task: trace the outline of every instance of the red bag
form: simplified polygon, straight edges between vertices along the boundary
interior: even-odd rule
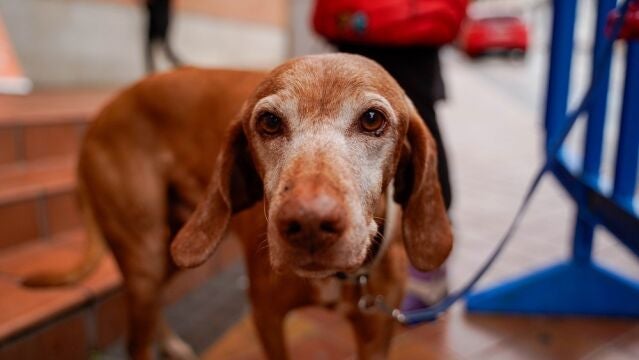
[[[343,41],[375,45],[441,45],[454,41],[461,23],[465,16],[468,0],[316,0],[313,18],[313,24],[315,31],[330,41]]]

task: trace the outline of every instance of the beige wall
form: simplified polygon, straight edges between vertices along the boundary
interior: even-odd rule
[[[276,26],[284,26],[287,18],[286,12],[287,0],[174,0],[176,8],[181,11],[189,11],[211,16],[252,22],[266,24]],[[92,1],[107,2],[137,6],[145,1],[143,0],[66,0],[69,1]]]
[[[144,28],[145,20],[143,8],[138,0],[0,0],[0,14],[3,18],[21,63],[27,74],[39,88],[50,87],[89,87],[118,86],[133,81],[144,74],[143,61]],[[286,0],[178,0],[171,36],[175,49],[185,62],[192,65],[249,68],[270,68],[283,60],[288,51],[286,20]]]
[[[292,56],[297,56],[309,54],[321,53],[333,51],[331,46],[313,32],[311,22],[314,0],[291,0],[288,14],[289,16],[289,54]]]
[[[177,0],[177,8],[186,11],[191,11],[214,16],[265,24],[284,28],[287,21],[287,0]],[[293,2],[298,0],[289,0]]]

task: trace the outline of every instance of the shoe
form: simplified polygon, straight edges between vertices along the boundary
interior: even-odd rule
[[[401,307],[402,311],[409,311],[427,308],[435,304],[446,296],[448,292],[447,273],[445,265],[435,270],[428,272],[421,272],[410,266],[409,269],[409,276],[406,288],[406,293]]]

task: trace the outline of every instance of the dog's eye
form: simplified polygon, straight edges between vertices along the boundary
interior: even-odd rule
[[[258,130],[262,133],[266,135],[274,135],[278,133],[282,130],[282,122],[281,118],[274,114],[269,112],[265,112],[259,116],[257,122]]]
[[[383,114],[378,111],[374,109],[368,109],[361,115],[360,120],[360,125],[363,131],[370,132],[375,132],[376,134],[385,126],[386,120]]]

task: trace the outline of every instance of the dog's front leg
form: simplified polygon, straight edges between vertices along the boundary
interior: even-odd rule
[[[289,358],[286,349],[284,335],[284,321],[285,315],[276,309],[270,308],[265,302],[264,305],[253,306],[253,318],[257,333],[259,337],[267,358],[271,360],[285,360]]]
[[[268,262],[261,259],[248,263],[249,270],[250,284],[249,292],[252,304],[254,324],[267,358],[271,360],[285,360],[290,358],[286,346],[284,327],[285,318],[289,311],[311,303],[310,295],[312,291],[307,282],[301,281],[297,277],[275,275],[268,270]]]
[[[274,360],[285,360],[289,358],[286,348],[285,342],[284,325],[285,316],[292,307],[288,296],[278,277],[270,273],[270,267],[267,259],[258,256],[249,257],[257,253],[250,251],[248,257],[247,265],[250,282],[249,292],[252,308],[253,322],[267,359]]]
[[[357,311],[348,317],[353,327],[357,346],[358,359],[363,360],[369,360],[386,359],[388,354],[395,324],[393,319],[387,315],[378,313],[366,314]]]

